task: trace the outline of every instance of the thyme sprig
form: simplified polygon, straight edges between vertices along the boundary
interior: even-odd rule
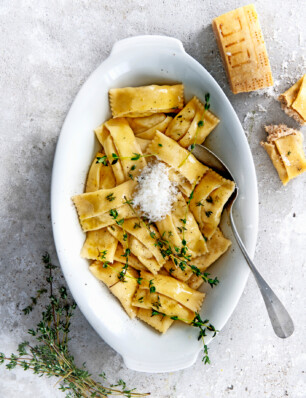
[[[96,164],[100,163],[101,164],[105,166],[111,165],[115,165],[119,160],[128,159],[134,161],[136,161],[140,159],[140,158],[144,158],[152,156],[152,154],[148,154],[144,155],[139,153],[133,153],[133,155],[131,156],[120,156],[115,153],[112,153],[111,158],[111,162],[108,158],[107,155],[105,155],[101,157],[96,157]],[[134,170],[133,165],[131,169],[132,170]]]
[[[26,370],[31,370],[40,376],[54,377],[58,378],[59,389],[66,393],[66,398],[87,398],[91,397],[102,398],[108,397],[111,395],[129,397],[141,397],[148,396],[150,393],[138,393],[133,389],[128,389],[125,382],[121,379],[115,384],[109,384],[106,380],[106,375],[102,372],[99,376],[105,380],[108,385],[106,387],[98,381],[94,380],[86,368],[84,363],[81,368],[75,364],[73,355],[70,352],[68,347],[70,326],[70,321],[76,307],[76,303],[68,301],[68,295],[65,287],[59,288],[57,296],[54,292],[53,281],[53,270],[57,268],[51,261],[49,254],[47,253],[41,258],[48,273],[46,280],[49,286],[49,302],[42,313],[42,318],[35,328],[28,330],[28,334],[36,339],[36,344],[34,345],[27,341],[24,341],[18,345],[17,353],[8,356],[0,352],[0,364],[6,363],[6,368],[12,370],[18,366]],[[34,306],[42,292],[40,292],[28,307]],[[28,314],[34,308],[31,308],[23,313]]]
[[[127,273],[128,265],[126,261],[120,272],[118,272],[118,279],[123,282],[126,282],[125,278],[127,277],[128,278],[136,280],[136,281],[140,286],[143,279],[144,278],[139,277],[137,278]],[[113,270],[113,271],[117,271],[111,264],[110,262],[106,260],[106,256],[107,250],[103,250],[105,251],[99,251],[98,260],[102,263],[102,267],[105,268],[109,268]],[[127,258],[130,254],[130,249],[127,248],[122,256]]]
[[[197,312],[195,317],[191,323],[192,326],[197,327],[200,329],[198,340],[202,339],[203,345],[203,350],[204,356],[203,354],[202,361],[206,364],[210,364],[210,359],[208,355],[208,347],[205,343],[205,338],[207,329],[208,330],[214,333],[212,337],[215,337],[218,331],[219,330],[216,330],[214,326],[206,319],[203,321],[201,318],[199,312],[198,314]]]
[[[194,327],[199,328],[199,333],[198,340],[202,340],[203,344],[203,354],[202,361],[206,364],[210,364],[210,359],[208,353],[208,347],[206,343],[205,342],[205,338],[207,335],[207,331],[209,331],[213,333],[213,339],[219,331],[215,329],[215,327],[210,323],[208,319],[202,320],[200,314],[196,312],[194,318],[191,322],[185,319],[183,319],[177,316],[170,316],[169,318],[173,320],[178,320],[188,324]],[[152,309],[151,317],[152,316],[161,315],[164,317],[167,315],[157,310]]]

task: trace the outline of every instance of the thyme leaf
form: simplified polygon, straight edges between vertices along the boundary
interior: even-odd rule
[[[106,196],[106,199],[111,202],[112,201],[116,199],[116,197],[115,197],[113,192],[112,192]]]

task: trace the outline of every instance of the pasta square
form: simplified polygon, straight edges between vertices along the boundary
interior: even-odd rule
[[[101,256],[101,253],[105,251],[105,261],[114,262],[114,255],[118,244],[118,240],[111,235],[106,228],[87,232],[87,236],[81,251],[81,257],[94,260],[98,260]]]
[[[116,181],[111,167],[106,167],[102,164],[97,162],[97,158],[104,157],[104,152],[98,152],[95,157],[89,170],[87,178],[85,192],[93,192],[101,189],[105,189],[112,188],[116,186]]]
[[[192,322],[195,316],[195,313],[189,309],[185,307],[175,300],[161,294],[156,293],[152,293],[146,289],[142,289],[140,285],[133,299],[132,304],[136,307],[151,309],[162,313],[170,317],[178,317],[185,322],[188,323]]]
[[[302,78],[285,92],[278,97],[279,101],[281,102],[281,106],[285,113],[294,118],[298,122],[302,125],[306,123],[306,73]]]
[[[109,97],[112,114],[114,118],[123,117],[142,117],[157,113],[177,112],[183,108],[184,98],[184,86],[181,84],[171,86],[167,85],[162,86],[154,85],[138,87],[133,87],[117,88],[109,90]]]
[[[148,309],[140,308],[138,308],[137,318],[138,318],[146,323],[158,331],[164,334],[169,328],[173,323],[174,321],[169,318],[169,317],[161,315],[158,315],[152,316],[152,310]]]
[[[136,256],[131,253],[130,253],[128,258],[129,264],[132,267],[137,270],[147,270],[147,269],[139,260]],[[124,256],[125,252],[122,247],[120,243],[119,245],[118,243],[116,251],[114,255],[114,260],[116,261],[124,264],[126,261],[126,257]]]
[[[172,248],[173,252],[175,252],[175,248],[182,249],[182,242],[184,239],[188,248],[187,254],[194,258],[207,252],[207,247],[204,239],[200,231],[197,223],[187,205],[182,195],[183,194],[178,194],[177,199],[173,206],[171,214],[168,215],[162,220],[155,223],[161,235],[168,241]]]
[[[155,137],[152,142],[147,149],[147,153],[156,156],[160,160],[171,166],[178,172],[181,174],[192,184],[196,183],[203,175],[208,169],[208,168],[201,163],[188,151],[180,146],[177,142],[163,134],[157,131]]]
[[[140,273],[142,279],[141,289],[150,289],[150,287],[154,286],[155,290],[154,292],[159,293],[176,301],[185,307],[195,312],[199,311],[204,300],[205,294],[194,290],[189,287],[186,283],[179,281],[172,277],[158,274],[159,275],[154,275],[148,272],[142,271]]]
[[[138,284],[136,279],[138,275],[135,270],[130,269],[130,273],[133,278],[126,277],[124,282],[120,281],[114,285],[110,287],[110,290],[113,295],[118,298],[122,305],[124,309],[132,320],[136,316],[139,308],[132,306],[132,300],[135,293],[137,289]]]
[[[207,242],[207,253],[201,256],[191,259],[188,264],[196,266],[202,273],[209,267],[221,256],[227,251],[231,244],[230,240],[225,238],[218,227],[215,232],[212,236]],[[202,276],[197,276],[193,273],[192,269],[188,265],[183,271],[180,267],[175,267],[172,261],[168,261],[163,267],[170,273],[170,275],[186,283],[191,287],[196,290],[198,289],[203,282]]]
[[[285,185],[292,179],[306,171],[306,161],[303,149],[303,136],[300,131],[289,128],[284,125],[271,125],[265,127],[267,134],[268,132],[267,142],[261,142],[261,144],[265,149],[270,157],[278,173],[283,185]]]
[[[88,231],[95,230],[107,227],[115,224],[117,222],[116,221],[112,215],[108,212],[99,215],[82,220],[80,220],[80,223],[82,227],[83,231]],[[123,205],[116,208],[116,212],[118,213],[118,220],[123,219],[133,218],[135,215],[133,211],[127,204],[123,204]]]
[[[224,237],[220,229],[218,227],[211,238],[207,243],[208,252],[202,256],[193,259],[192,264],[196,266],[202,272],[204,272],[227,251],[231,244],[230,240]],[[192,288],[196,290],[203,284],[203,279],[199,276],[192,274],[189,278],[186,283]]]
[[[146,161],[142,154],[141,149],[132,130],[129,125],[126,119],[122,118],[112,119],[105,122],[103,126],[95,130],[98,139],[103,146],[109,162],[112,168],[116,178],[117,184],[119,184],[130,179],[134,179],[142,168],[146,166]],[[118,157],[114,161],[114,154]]]
[[[127,119],[136,137],[148,140],[152,140],[154,137],[157,130],[163,133],[165,132],[169,124],[172,120],[172,117],[168,116],[164,114],[154,114],[148,117],[134,118],[129,118]]]
[[[219,119],[212,113],[208,109],[207,111],[197,97],[195,97],[187,103],[187,104],[171,122],[166,130],[165,134],[179,143],[182,147],[186,148],[193,144],[202,144],[211,131],[214,129],[219,122]]]
[[[148,251],[141,253],[145,253],[145,256],[142,256],[141,262],[147,260],[145,263],[146,267],[150,269],[154,273],[158,272],[158,270],[162,267],[166,260],[165,260],[156,244],[156,238],[160,238],[158,232],[153,226],[150,226],[150,232],[145,226],[141,226],[138,228],[134,228],[135,224],[139,224],[138,218],[132,218],[134,219],[129,219],[124,222],[124,229],[138,240]],[[151,232],[154,233],[155,238],[151,236]],[[148,252],[152,254],[150,256],[148,259]],[[142,251],[138,251],[139,256]],[[136,250],[134,245],[133,250]],[[135,240],[133,244],[136,244]]]
[[[206,239],[210,239],[214,233],[220,221],[223,208],[235,189],[235,185],[233,181],[227,180],[222,177],[211,169],[209,169],[200,182],[195,188],[193,196],[190,202],[190,208],[199,225],[201,231]]]
[[[137,289],[138,283],[137,284],[138,272],[131,267],[128,267],[124,279],[124,281],[120,281],[118,277],[123,267],[122,263],[114,262],[111,266],[103,267],[103,263],[96,261],[93,262],[89,268],[93,275],[106,284],[109,288],[113,295],[117,297],[121,303],[123,307],[127,313],[131,318],[135,318],[138,309],[132,306],[132,299]]]
[[[112,286],[119,281],[118,276],[119,273],[122,269],[122,264],[117,262],[115,262],[110,266],[112,267],[104,267],[102,262],[100,261],[93,261],[89,267],[89,269],[94,276],[101,281],[108,287]]]
[[[81,224],[83,220],[87,219],[107,213],[123,205],[125,201],[125,196],[131,197],[134,190],[137,184],[135,181],[129,180],[113,188],[109,189],[103,189],[93,192],[86,193],[78,195],[71,197],[76,207]]]

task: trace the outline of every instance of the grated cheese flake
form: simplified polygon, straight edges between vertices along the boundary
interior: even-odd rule
[[[150,222],[160,221],[166,217],[167,215],[171,213],[172,206],[178,192],[174,183],[169,180],[168,173],[169,168],[163,163],[159,162],[155,162],[147,165],[137,179],[138,183],[138,187],[133,198],[133,205],[138,208],[142,215],[148,218]]]

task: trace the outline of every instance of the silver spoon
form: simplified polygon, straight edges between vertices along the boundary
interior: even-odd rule
[[[292,335],[294,331],[294,325],[292,320],[286,309],[278,298],[260,274],[249,256],[236,228],[232,212],[233,205],[238,196],[238,187],[235,180],[227,166],[211,151],[207,148],[201,145],[196,145],[193,151],[193,154],[198,160],[216,171],[225,178],[235,182],[236,187],[228,203],[229,215],[232,229],[236,240],[253,274],[260,290],[265,303],[272,326],[277,336],[281,338],[286,338]]]

